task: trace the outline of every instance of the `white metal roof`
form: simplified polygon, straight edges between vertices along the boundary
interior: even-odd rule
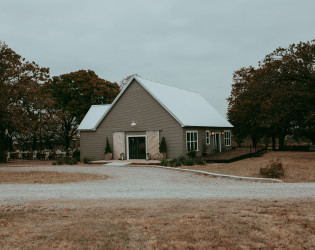
[[[230,123],[209,104],[202,96],[195,92],[190,91],[174,87],[167,85],[154,82],[136,76],[135,78],[157,101],[180,123],[183,127],[190,126],[215,127],[233,127]]]
[[[109,104],[105,104],[107,105],[92,105],[89,110],[80,124],[78,128],[78,130],[95,130],[99,124],[103,119],[104,118],[106,113],[111,105]]]
[[[116,98],[111,105],[93,105],[85,116],[78,129],[81,130],[95,130],[99,124],[118,100],[134,79],[141,85],[180,123],[182,127],[196,126],[197,127],[234,127],[220,114],[201,96],[197,93],[167,85],[158,83],[135,76],[134,76]]]

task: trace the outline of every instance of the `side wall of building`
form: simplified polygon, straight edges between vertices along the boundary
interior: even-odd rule
[[[81,161],[85,158],[89,158],[93,160],[99,160],[104,159],[104,153],[106,138],[108,138],[111,146],[113,149],[113,132],[125,132],[125,135],[140,134],[144,134],[148,131],[159,131],[160,142],[163,135],[165,136],[168,150],[167,154],[167,158],[173,158],[182,154],[183,147],[183,129],[179,123],[144,89],[138,82],[134,80],[125,91],[100,124],[95,132],[81,131],[80,135],[81,153]],[[136,123],[136,126],[131,126],[132,121]]]
[[[224,142],[224,131],[231,131],[231,128],[214,128],[208,127],[210,128],[202,127],[185,127],[184,130],[183,137],[184,147],[183,151],[187,153],[186,140],[186,133],[187,131],[194,132],[198,132],[198,145],[197,156],[201,156],[204,152],[208,155],[213,154],[215,151],[214,142],[214,138],[215,134],[219,134],[221,147],[221,152],[223,151],[227,151],[232,149],[232,141],[230,146],[226,146]],[[206,131],[209,131],[210,137],[210,144],[206,144]]]

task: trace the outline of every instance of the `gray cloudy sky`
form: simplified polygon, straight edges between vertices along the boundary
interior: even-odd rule
[[[115,0],[0,0],[0,40],[6,42],[8,46],[30,61],[34,61],[43,67],[50,67],[52,76],[84,69],[92,69],[101,77],[107,80],[119,82],[123,77],[134,73],[151,80],[199,92],[222,114],[226,113],[227,104],[226,99],[230,94],[233,72],[241,67],[256,66],[259,60],[279,46],[286,47],[292,43],[315,39],[315,0],[197,0],[193,1],[183,0],[135,0],[131,1]]]

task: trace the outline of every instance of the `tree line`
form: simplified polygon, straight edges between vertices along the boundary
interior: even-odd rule
[[[81,70],[58,76],[50,77],[49,68],[44,68],[33,62],[28,62],[14,51],[5,43],[0,41],[0,163],[5,161],[4,152],[12,149],[12,141],[17,142],[19,146],[22,150],[33,150],[52,149],[56,147],[62,147],[66,150],[68,149],[71,141],[78,133],[77,128],[86,113],[92,104],[107,104],[112,102],[120,91],[119,85],[100,78],[93,70]]]
[[[301,42],[297,44],[292,44],[287,48],[278,48],[271,53],[265,56],[264,60],[260,61],[257,68],[251,66],[242,68],[234,72],[233,79],[232,90],[228,100],[228,111],[227,115],[230,122],[234,127],[234,134],[238,143],[241,143],[244,138],[250,136],[254,147],[261,138],[272,138],[272,145],[275,150],[276,146],[276,138],[278,138],[279,144],[279,149],[284,149],[284,144],[285,136],[290,134],[299,137],[305,137],[311,139],[313,144],[315,144],[315,40],[307,42]]]

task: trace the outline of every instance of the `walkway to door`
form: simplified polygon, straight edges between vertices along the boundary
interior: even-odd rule
[[[135,159],[131,159],[129,160],[105,160],[91,161],[90,164],[99,164],[124,165],[161,165],[161,162],[158,160],[151,160]]]

